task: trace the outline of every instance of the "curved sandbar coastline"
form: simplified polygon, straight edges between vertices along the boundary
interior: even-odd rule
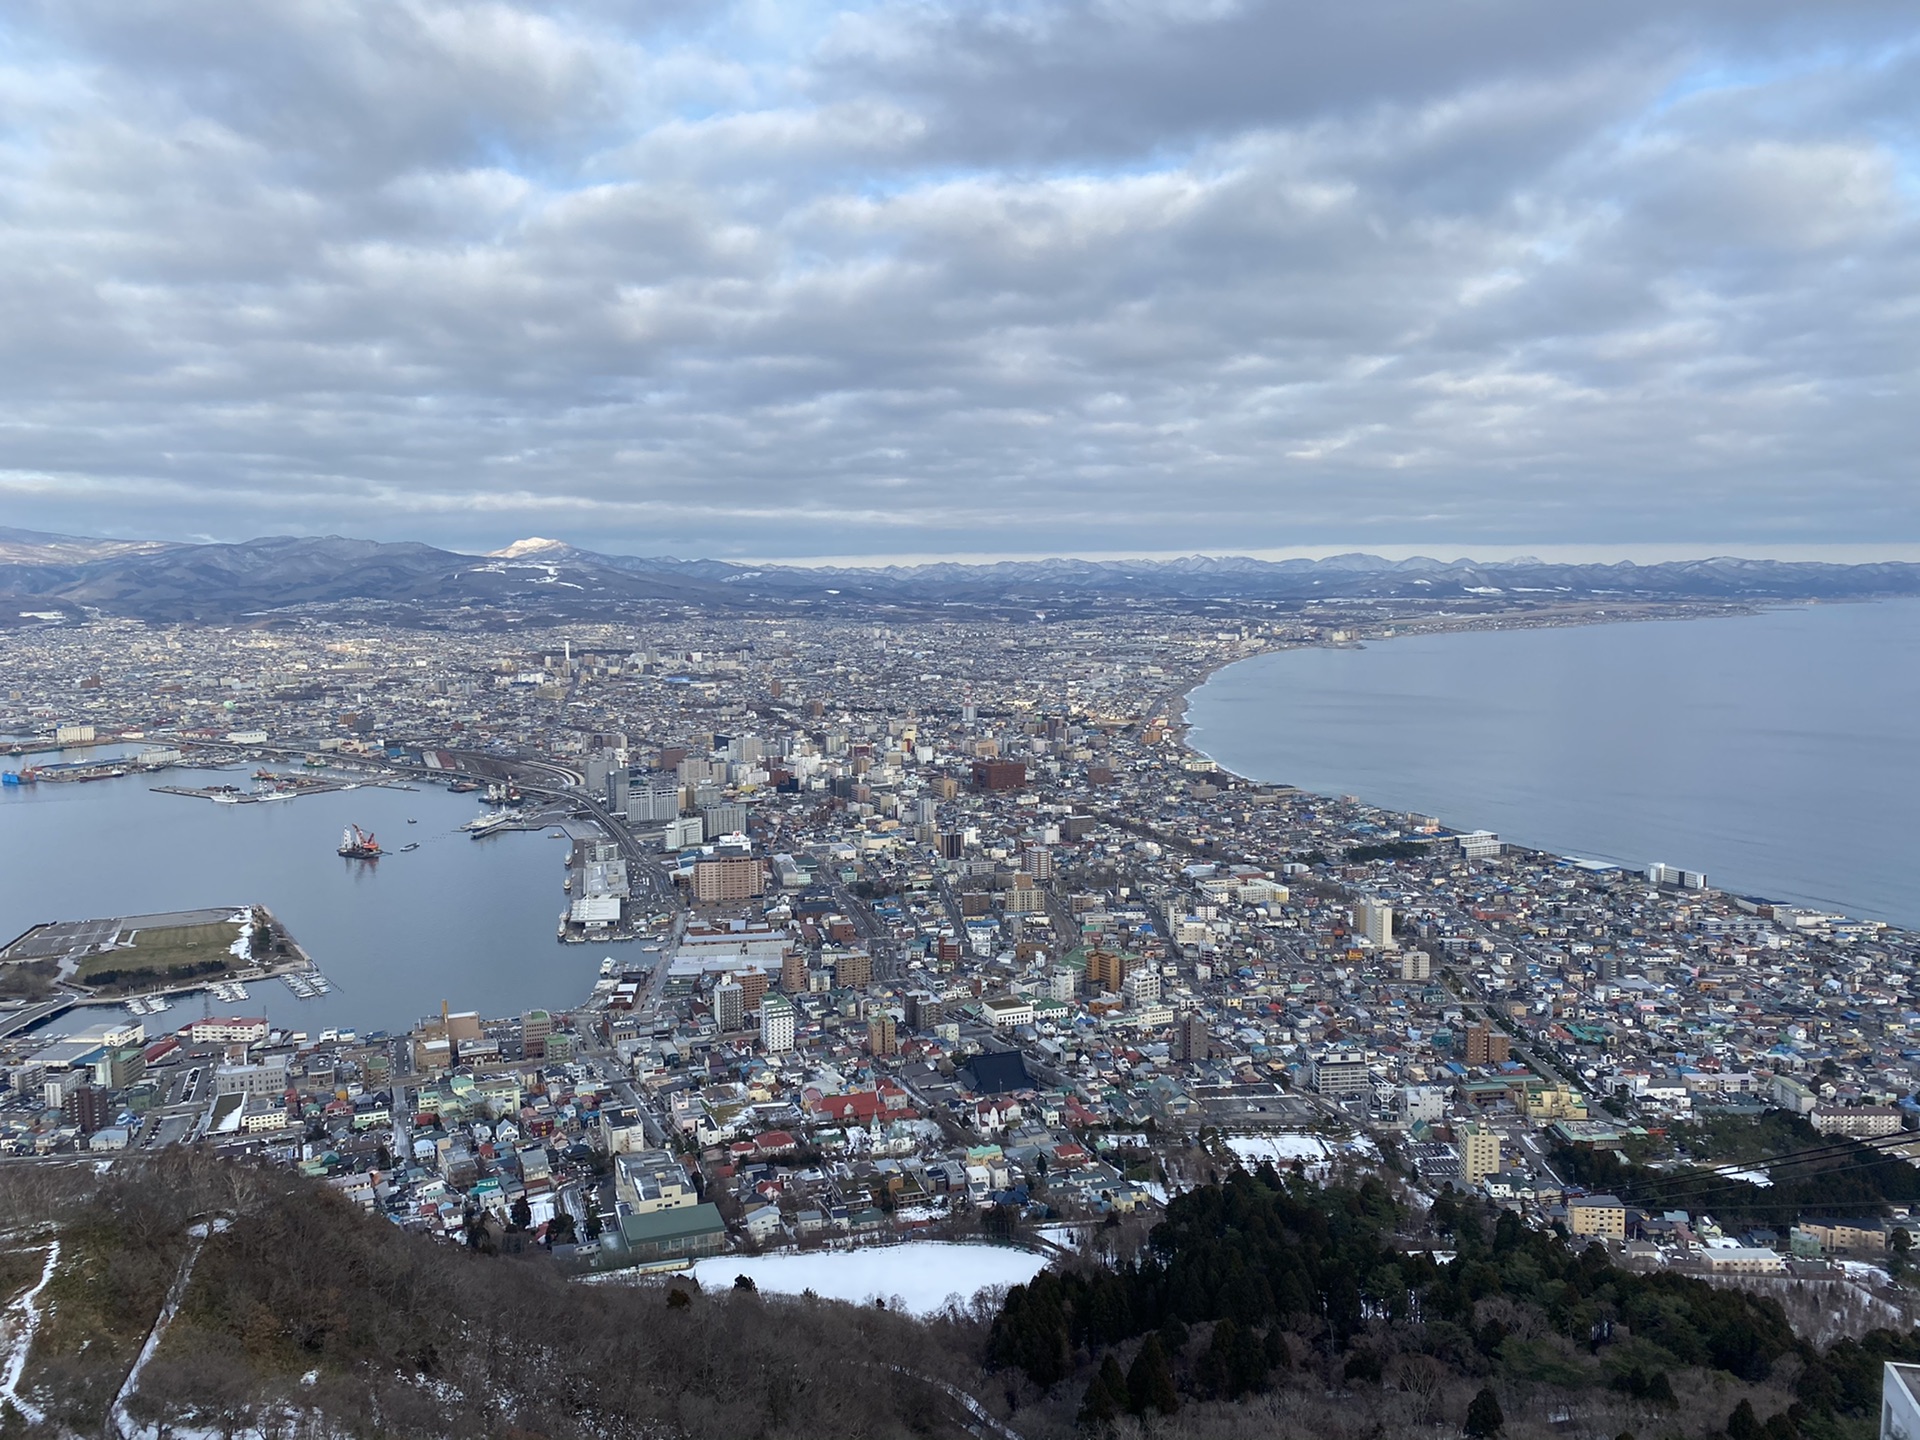
[[[1353,638],[1407,638],[1391,659],[1332,656],[1330,645],[1271,645],[1244,657],[1249,666],[1209,698],[1198,689],[1228,667],[1217,665],[1164,705],[1182,752],[1207,758],[1223,779],[1359,798],[1372,809],[1437,816],[1454,828],[1496,830],[1515,847],[1546,855],[1603,860],[1636,871],[1657,860],[1706,871],[1716,890],[1920,929],[1920,892],[1899,865],[1905,815],[1920,801],[1920,769],[1901,724],[1920,702],[1920,605],[1896,600],[1874,605],[1794,605],[1661,612],[1676,623],[1650,636],[1590,622],[1585,639],[1544,641],[1521,632],[1557,626],[1501,623],[1484,616],[1465,626],[1379,626]],[[1266,657],[1297,648],[1318,652],[1296,671]],[[1738,613],[1750,623],[1726,629],[1685,623]],[[1428,636],[1465,631],[1482,637],[1436,644]]]
[[[1186,716],[1194,693],[1223,670],[1274,654],[1301,650],[1364,649],[1369,644],[1410,637],[1576,628],[1753,616],[1770,610],[1808,608],[1815,604],[1879,603],[1846,601],[1765,603],[1677,601],[1673,602],[1624,602],[1593,609],[1571,607],[1521,610],[1379,622],[1370,634],[1363,629],[1349,639],[1316,641],[1281,641],[1206,666],[1143,712],[1140,724],[1163,723],[1177,750],[1211,761],[1219,774],[1250,784],[1300,788],[1283,781],[1264,781],[1232,771],[1189,743],[1190,722]]]

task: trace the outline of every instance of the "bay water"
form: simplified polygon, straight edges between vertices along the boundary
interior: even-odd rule
[[[1315,648],[1269,653],[1221,669],[1191,696],[1190,743],[1236,775],[1328,794],[1350,793],[1384,808],[1434,815],[1453,828],[1496,830],[1505,840],[1552,852],[1643,867],[1654,860],[1703,871],[1716,888],[1920,928],[1920,843],[1920,600],[1783,608],[1746,616],[1416,635],[1371,642],[1361,648]]]
[[[288,1028],[404,1029],[443,1004],[495,1016],[578,1005],[589,995],[603,951],[555,941],[569,846],[540,832],[505,833],[474,840],[456,827],[484,812],[474,798],[423,783],[414,791],[365,786],[278,802],[232,805],[153,792],[151,786],[229,784],[247,791],[254,765],[222,771],[174,770],[85,783],[52,783],[0,789],[0,945],[37,923],[206,907],[264,905],[275,914],[337,988],[322,998],[300,1002],[279,979],[251,984],[246,1008],[213,1001],[213,1013],[259,1013]],[[346,861],[335,852],[349,823],[375,832],[388,854],[376,862]],[[147,1022],[150,1030],[172,1029],[199,1014],[204,1000],[197,995],[177,998],[172,1010]],[[49,1029],[89,1028],[120,1012],[92,1006],[70,1012]],[[95,750],[6,760],[9,770],[43,759],[98,758],[115,752]]]

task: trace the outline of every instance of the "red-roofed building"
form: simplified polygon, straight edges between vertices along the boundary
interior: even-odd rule
[[[838,1095],[822,1096],[808,1100],[808,1110],[815,1119],[832,1122],[867,1124],[878,1118],[887,1120],[917,1118],[918,1113],[912,1106],[910,1096],[903,1090],[891,1085],[882,1085],[872,1090],[862,1090]]]
[[[795,1152],[799,1147],[797,1139],[789,1132],[776,1130],[762,1133],[753,1141],[753,1149],[760,1158],[769,1158]]]

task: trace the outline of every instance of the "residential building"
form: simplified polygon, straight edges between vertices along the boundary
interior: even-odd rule
[[[1485,1177],[1498,1173],[1501,1168],[1501,1145],[1498,1133],[1479,1124],[1468,1124],[1462,1128],[1457,1140],[1457,1150],[1462,1176],[1468,1187],[1478,1186]]]
[[[1898,1134],[1903,1127],[1903,1112],[1895,1107],[1858,1106],[1854,1107],[1840,1107],[1821,1105],[1813,1109],[1809,1119],[1813,1128],[1823,1134],[1834,1134],[1854,1138],[1870,1138]]]
[[[1567,1228],[1572,1235],[1601,1238],[1625,1239],[1626,1208],[1621,1200],[1611,1195],[1590,1195],[1568,1199],[1567,1205]]]
[[[725,855],[699,859],[694,865],[694,890],[696,899],[702,903],[722,903],[742,900],[761,895],[765,884],[765,865],[760,859],[742,855]]]
[[[713,994],[713,1013],[716,1026],[721,1033],[728,1033],[743,1028],[745,1014],[744,989],[734,976],[727,976],[716,984]]]
[[[761,1017],[760,1030],[763,1050],[769,1054],[784,1054],[794,1049],[796,1013],[793,1004],[782,995],[770,995],[763,1000],[760,1012]]]
[[[1507,1063],[1510,1058],[1510,1039],[1506,1034],[1483,1023],[1469,1027],[1465,1039],[1465,1063],[1470,1067],[1486,1067]]]
[[[1359,902],[1354,911],[1354,922],[1357,933],[1375,948],[1384,950],[1395,948],[1392,906],[1375,900],[1367,899]]]

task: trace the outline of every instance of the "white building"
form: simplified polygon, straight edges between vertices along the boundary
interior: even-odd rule
[[[1320,1094],[1336,1098],[1370,1094],[1371,1082],[1364,1056],[1357,1051],[1327,1051],[1314,1058],[1312,1070],[1313,1088]]]
[[[1008,1029],[1032,1024],[1034,1020],[1034,1010],[1030,999],[1018,996],[994,997],[983,1002],[983,1011],[989,1022],[997,1028]]]
[[[1136,1008],[1155,1004],[1161,999],[1162,981],[1157,965],[1144,964],[1135,968],[1124,977],[1122,991],[1129,1005]]]
[[[1392,909],[1390,905],[1375,900],[1361,900],[1355,908],[1354,921],[1357,931],[1376,949],[1394,949]]]
[[[763,1050],[769,1054],[783,1054],[793,1050],[795,1041],[795,1012],[791,1003],[779,994],[770,994],[761,1001],[761,1039]]]

